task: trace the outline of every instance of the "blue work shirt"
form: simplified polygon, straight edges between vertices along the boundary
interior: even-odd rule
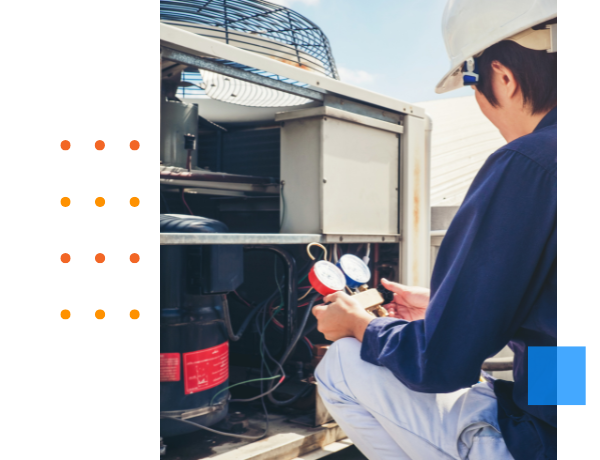
[[[441,245],[431,280],[431,299],[424,319],[410,322],[391,318],[377,318],[370,323],[365,333],[361,350],[361,359],[387,368],[411,390],[430,393],[445,393],[472,386],[478,381],[483,361],[499,352],[507,343],[514,352],[514,382],[498,380],[493,383],[497,398],[499,425],[509,450],[516,460],[556,459],[557,406],[528,405],[527,359],[529,346],[557,346],[557,108],[545,116],[533,132],[513,141],[491,155],[476,176]]]

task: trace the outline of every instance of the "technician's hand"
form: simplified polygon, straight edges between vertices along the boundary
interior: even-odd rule
[[[318,305],[313,308],[313,313],[318,322],[318,330],[325,335],[326,339],[333,341],[346,337],[355,337],[361,342],[368,323],[375,318],[368,313],[350,296],[343,292],[337,292],[324,298],[324,302],[332,302],[328,305]]]
[[[392,282],[382,277],[381,284],[388,290],[394,292],[394,298],[392,302],[384,306],[387,310],[390,317],[402,319],[409,321],[424,319],[426,310],[430,299],[430,290],[425,288],[413,286],[407,286]]]

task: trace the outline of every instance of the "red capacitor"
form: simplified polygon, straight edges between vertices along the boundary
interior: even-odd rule
[[[327,261],[322,260],[315,263],[309,272],[308,278],[311,285],[317,292],[324,296],[343,290],[346,284],[345,276],[341,270],[335,265]]]

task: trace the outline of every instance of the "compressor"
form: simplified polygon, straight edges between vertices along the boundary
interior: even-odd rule
[[[229,369],[229,349],[228,334],[223,322],[223,294],[236,289],[243,281],[243,250],[241,246],[224,245],[220,246],[161,246],[160,263],[160,324],[160,390],[161,436],[165,437],[183,434],[199,429],[187,422],[208,426],[216,424],[227,416],[229,392],[223,391],[228,387]],[[161,215],[161,233],[222,233],[228,231],[227,227],[218,221],[200,217],[183,215]]]

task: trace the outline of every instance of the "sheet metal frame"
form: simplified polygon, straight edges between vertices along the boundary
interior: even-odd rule
[[[322,93],[331,93],[364,102],[375,106],[420,118],[425,118],[425,110],[414,105],[367,90],[312,72],[281,62],[205,37],[200,36],[173,26],[160,23],[160,43],[161,47],[182,51],[193,56],[225,60],[261,70],[306,84],[311,90]]]
[[[404,132],[401,136],[399,171],[399,234],[395,238],[400,245],[399,281],[404,284],[428,287],[430,274],[430,229],[429,184],[431,121],[423,109],[414,105],[347,84],[340,81],[249,52],[209,38],[203,37],[170,25],[160,24],[161,55],[176,57],[180,61],[185,59],[192,65],[211,65],[214,72],[230,72],[230,76],[295,94],[304,92],[303,96],[326,102],[327,98],[336,97],[355,102],[357,106],[368,112],[379,111],[382,115],[386,111],[400,114]],[[381,242],[381,236],[357,235],[286,235],[276,234],[259,236],[249,234],[236,236],[238,244],[302,244],[310,242]],[[161,234],[161,244],[227,244],[227,236],[219,243],[206,243],[214,236],[200,235],[175,237],[174,234]],[[214,66],[210,59],[227,61],[258,69],[307,85],[303,87],[290,84],[225,65]],[[282,243],[286,238],[291,238],[298,243]]]

